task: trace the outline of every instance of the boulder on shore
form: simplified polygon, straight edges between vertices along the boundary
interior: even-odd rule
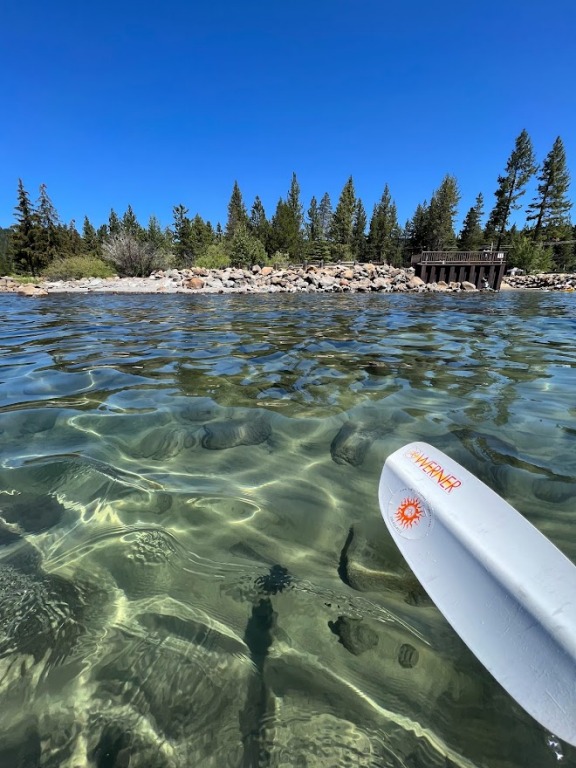
[[[211,270],[200,268],[159,270],[144,278],[85,278],[77,280],[53,281],[23,285],[10,277],[0,277],[0,292],[13,292],[26,296],[42,296],[53,293],[251,293],[302,292],[308,293],[325,292],[333,293],[408,292],[414,293],[427,292],[456,293],[477,291],[476,285],[468,281],[427,283],[415,275],[415,269],[395,267],[387,264],[346,263],[296,265],[284,268],[262,267],[255,266],[250,269],[235,267]],[[517,288],[572,291],[576,290],[576,274],[571,274],[507,275],[502,284],[503,288]]]
[[[32,297],[48,296],[48,291],[38,285],[26,284],[19,287],[16,292],[20,295]]]

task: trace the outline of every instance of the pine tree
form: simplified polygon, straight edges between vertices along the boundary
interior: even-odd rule
[[[424,250],[430,250],[428,239],[428,213],[429,207],[426,200],[422,203],[417,205],[415,212],[411,220],[406,224],[405,231],[405,241],[409,256]]]
[[[484,213],[483,202],[483,196],[481,192],[476,198],[475,205],[470,208],[464,220],[462,229],[458,239],[458,246],[460,250],[467,251],[476,251],[480,249],[484,242],[484,234],[481,222]]]
[[[433,194],[427,213],[427,220],[426,225],[428,246],[430,250],[445,250],[455,247],[456,239],[454,231],[454,222],[460,195],[455,177],[448,174],[444,178],[439,188]]]
[[[120,234],[122,230],[122,224],[118,216],[112,208],[109,215],[108,226],[108,232],[110,236],[114,236]]]
[[[307,222],[305,226],[306,236],[307,240],[306,249],[307,258],[324,261],[330,258],[330,248],[327,239],[327,234],[331,217],[331,206],[329,196],[325,194],[322,201],[319,205],[315,196],[312,197],[307,213]]]
[[[84,251],[84,246],[82,238],[76,228],[75,220],[72,219],[68,225],[62,223],[58,225],[59,256],[66,258],[81,255]]]
[[[321,200],[319,206],[320,236],[320,240],[328,240],[330,233],[333,214],[332,206],[329,194],[326,191]]]
[[[388,185],[386,184],[380,200],[374,207],[373,213],[371,218],[368,239],[368,253],[370,260],[378,262],[382,261],[393,264],[399,262],[399,252],[401,233],[397,218],[397,211],[396,206],[391,197]]]
[[[232,238],[237,228],[241,226],[248,228],[249,222],[246,209],[238,183],[235,180],[228,208],[228,218],[226,228],[226,238]]]
[[[103,243],[105,242],[108,237],[108,227],[106,224],[102,224],[98,228],[96,233],[98,241],[99,249],[101,251]]]
[[[155,215],[150,215],[148,225],[144,236],[144,240],[152,245],[157,251],[161,251],[167,253],[171,250],[172,242],[172,237],[169,229],[162,229],[160,222]]]
[[[287,211],[290,215],[290,220],[286,219],[286,225],[288,226],[290,234],[290,244],[288,250],[291,256],[298,261],[302,261],[304,256],[303,216],[303,211],[300,199],[300,187],[295,173],[293,171],[290,188],[287,195],[286,202]]]
[[[269,244],[269,251],[272,255],[277,252],[288,253],[293,260],[301,260],[303,257],[303,242],[302,233],[295,218],[293,209],[284,199],[279,199],[274,215],[271,220]]]
[[[332,218],[330,229],[330,239],[335,244],[343,246],[349,250],[352,242],[353,224],[354,214],[356,206],[356,200],[354,186],[352,177],[351,175],[343,188],[337,205]]]
[[[13,269],[12,251],[11,242],[13,233],[11,229],[4,228],[0,228],[0,275],[10,274]]]
[[[566,230],[570,226],[569,213],[572,205],[567,196],[570,183],[570,176],[567,168],[565,151],[561,138],[557,137],[551,150],[543,162],[538,178],[537,195],[527,209],[527,221],[535,221],[531,237],[536,241],[543,235],[548,239],[559,238],[560,234],[566,234]]]
[[[192,264],[193,254],[193,247],[191,241],[191,222],[187,215],[188,209],[183,205],[173,206],[173,215],[174,219],[173,230],[173,248],[178,266],[186,268]]]
[[[200,215],[196,214],[190,223],[190,227],[188,240],[189,244],[192,262],[204,254],[209,246],[215,242],[214,232],[210,223],[204,221]]]
[[[133,210],[130,204],[129,204],[126,211],[123,215],[121,225],[124,232],[136,238],[142,238],[144,233],[143,229],[139,223]]]
[[[67,254],[76,256],[82,254],[83,244],[82,239],[76,227],[76,223],[74,219],[72,219],[67,227]]]
[[[267,219],[263,204],[259,196],[256,196],[251,209],[249,224],[249,231],[252,236],[257,238],[267,248],[270,229],[270,224]]]
[[[36,245],[37,226],[38,220],[28,194],[21,179],[19,179],[17,197],[18,201],[15,210],[16,223],[13,228],[11,248],[12,248],[12,257],[16,267],[30,272],[35,278],[39,273],[42,263],[38,256]]]
[[[361,199],[357,198],[356,205],[354,213],[352,234],[351,249],[353,259],[359,261],[364,261],[366,256],[367,248],[367,239],[366,235],[367,217],[365,209]]]
[[[100,255],[101,245],[96,230],[89,220],[88,216],[86,214],[83,221],[82,236],[82,249],[83,253],[94,255]]]
[[[59,218],[55,208],[47,193],[47,188],[45,184],[41,184],[38,199],[36,205],[36,215],[38,227],[36,238],[36,249],[38,252],[38,256],[44,266],[49,263],[56,257],[59,248],[58,235]]]
[[[514,149],[511,154],[506,165],[505,174],[498,177],[498,188],[495,193],[496,203],[489,216],[486,228],[486,238],[497,237],[496,250],[500,248],[512,209],[516,210],[520,207],[519,198],[525,193],[526,185],[537,169],[531,140],[526,130],[523,130],[516,140]]]
[[[286,202],[293,215],[295,224],[300,231],[302,229],[303,219],[302,207],[300,199],[300,187],[295,173],[293,171],[291,183]]]
[[[296,176],[293,172],[291,184],[286,199],[279,199],[275,213],[270,223],[269,254],[277,252],[288,253],[292,260],[299,261],[304,260],[304,240],[302,228],[303,221],[302,208],[300,200],[300,190]]]
[[[233,238],[229,242],[227,250],[230,256],[230,262],[232,266],[242,268],[249,268],[256,264],[262,264],[266,259],[266,252],[262,243],[255,237],[251,235],[245,225],[241,225],[236,228]]]

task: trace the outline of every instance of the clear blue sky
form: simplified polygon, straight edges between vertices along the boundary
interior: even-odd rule
[[[111,206],[121,215],[130,202],[142,224],[153,214],[169,225],[174,204],[184,203],[193,213],[224,224],[233,181],[237,178],[248,208],[259,193],[270,217],[280,196],[285,196],[293,170],[298,174],[304,206],[328,190],[334,205],[349,174],[369,213],[387,181],[403,223],[449,172],[456,175],[462,192],[461,218],[481,190],[490,209],[497,181],[519,132],[526,127],[541,161],[559,134],[564,140],[570,169],[576,177],[575,0],[306,0],[171,0],[82,1],[6,0],[1,10],[0,79],[0,226],[11,225],[19,176],[34,199],[43,181],[63,220],[76,219],[79,228],[86,213],[96,226],[106,221]]]

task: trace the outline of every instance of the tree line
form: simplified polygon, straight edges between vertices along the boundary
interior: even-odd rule
[[[525,129],[518,136],[502,174],[498,177],[493,206],[485,219],[483,194],[479,193],[473,206],[466,212],[460,232],[454,230],[461,196],[456,178],[448,173],[428,200],[418,204],[412,217],[401,226],[398,220],[397,208],[387,184],[369,217],[361,199],[356,195],[353,178],[349,176],[334,207],[328,193],[312,198],[304,211],[297,176],[293,174],[286,196],[279,199],[272,217],[268,217],[259,195],[248,209],[237,181],[234,185],[228,205],[226,226],[205,221],[198,213],[192,217],[184,204],[174,205],[172,225],[164,228],[153,215],[143,227],[130,205],[121,217],[112,209],[107,222],[96,228],[86,216],[79,232],[75,222],[62,223],[43,183],[35,203],[19,180],[14,225],[0,231],[0,273],[11,272],[65,279],[90,275],[103,276],[115,273],[130,276],[144,276],[159,268],[200,266],[210,268],[230,266],[249,267],[257,263],[283,265],[313,260],[386,262],[397,266],[408,264],[412,255],[423,250],[457,250],[508,249],[508,263],[529,270],[573,271],[576,267],[576,230],[570,222],[569,175],[563,143],[559,136],[542,163],[538,165],[529,135]],[[509,225],[514,211],[520,211],[527,188],[534,176],[537,182],[534,197],[526,206],[524,226]]]

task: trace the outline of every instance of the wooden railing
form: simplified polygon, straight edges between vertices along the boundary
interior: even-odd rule
[[[413,256],[411,260],[413,264],[417,263],[436,264],[452,264],[456,263],[463,264],[469,263],[490,264],[502,264],[505,260],[505,254],[502,252],[480,251],[465,252],[453,251],[425,251],[421,253]]]

